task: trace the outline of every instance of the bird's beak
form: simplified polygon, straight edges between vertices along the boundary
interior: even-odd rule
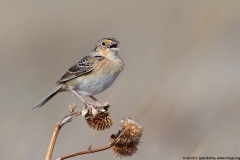
[[[119,43],[121,42],[117,42],[115,43],[110,46],[110,50],[115,51],[120,51],[120,49],[118,47],[118,43]]]

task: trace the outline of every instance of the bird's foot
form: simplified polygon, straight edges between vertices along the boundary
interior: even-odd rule
[[[93,103],[89,102],[84,102],[85,108],[90,108],[91,106],[95,108],[98,108],[99,109],[104,107],[105,105],[102,103],[98,101],[98,102]]]
[[[93,96],[88,96],[92,99],[93,99],[95,104],[94,105],[95,107],[100,108],[104,107],[104,104],[97,99]]]
[[[93,103],[85,101],[84,104],[85,108],[89,108],[87,109],[91,108],[92,107],[90,106],[95,107],[95,103]]]
[[[102,114],[103,114],[107,113],[105,114],[109,115],[109,111],[110,105],[108,102],[106,102],[103,104],[97,104],[89,102],[84,102],[84,108],[82,110],[82,116],[86,119],[90,118],[93,117],[91,118],[98,116],[99,114],[101,118]]]
[[[99,101],[95,101],[95,106],[99,108],[104,107],[104,104],[103,103]]]

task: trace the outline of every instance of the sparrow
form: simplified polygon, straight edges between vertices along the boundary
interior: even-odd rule
[[[69,91],[76,96],[87,106],[92,103],[86,101],[83,97],[89,97],[94,100],[96,106],[102,106],[102,103],[97,100],[97,99],[93,96],[102,92],[111,86],[118,76],[124,69],[124,64],[122,59],[118,54],[120,50],[118,46],[120,42],[113,38],[103,38],[97,43],[92,51],[89,55],[84,57],[78,62],[67,70],[57,82],[55,87],[50,94],[49,94],[33,107],[34,110],[42,106],[53,97],[60,92]]]

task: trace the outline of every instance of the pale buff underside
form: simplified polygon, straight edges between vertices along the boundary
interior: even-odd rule
[[[95,69],[89,74],[83,75],[77,78],[71,80],[67,82],[66,83],[68,87],[75,90],[82,96],[89,96],[94,95],[100,93],[110,87],[123,69],[124,65],[122,60],[123,59],[119,58],[111,60],[107,59],[102,60],[105,61],[97,64]]]

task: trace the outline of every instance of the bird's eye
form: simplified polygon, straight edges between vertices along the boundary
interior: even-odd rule
[[[102,42],[102,46],[105,46],[106,45],[105,42]]]

